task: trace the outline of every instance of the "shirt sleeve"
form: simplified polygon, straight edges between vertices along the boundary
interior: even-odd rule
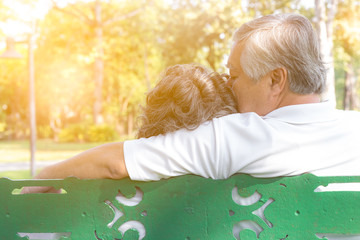
[[[124,154],[127,170],[131,179],[133,180],[146,181],[157,180],[170,177],[188,174],[194,174],[208,178],[215,178],[218,174],[219,164],[219,147],[216,138],[216,132],[214,128],[214,123],[212,121],[204,123],[196,129],[191,131],[183,129],[170,133],[147,138],[125,141],[124,146]]]

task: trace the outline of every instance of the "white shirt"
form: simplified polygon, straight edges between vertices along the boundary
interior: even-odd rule
[[[192,132],[184,129],[178,131],[145,139],[125,141],[124,146],[124,153],[127,170],[131,179],[144,181],[153,180],[188,174],[196,174],[207,178],[222,179],[227,178],[236,173],[245,173],[257,177],[267,177],[290,176],[306,173],[310,173],[320,176],[345,176],[360,175],[360,112],[344,111],[334,109],[330,103],[323,103],[293,105],[280,108],[262,117],[254,113],[234,114],[212,120],[203,124]]]

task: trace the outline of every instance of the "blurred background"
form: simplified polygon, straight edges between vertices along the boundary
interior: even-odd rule
[[[225,66],[231,45],[231,35],[242,23],[266,14],[288,12],[301,13],[310,19],[318,33],[324,60],[328,63],[329,73],[328,80],[330,88],[326,96],[335,103],[338,109],[359,109],[360,51],[360,0],[238,0],[47,0],[0,0],[0,177],[29,178],[44,165],[70,157],[82,151],[102,143],[134,138],[137,128],[137,119],[147,91],[155,84],[161,71],[169,65],[197,62],[220,72],[226,72]]]

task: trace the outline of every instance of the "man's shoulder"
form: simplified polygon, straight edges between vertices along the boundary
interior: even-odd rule
[[[337,108],[336,113],[337,115],[341,120],[346,121],[357,121],[357,123],[360,123],[360,113],[359,111],[351,110],[338,110]]]

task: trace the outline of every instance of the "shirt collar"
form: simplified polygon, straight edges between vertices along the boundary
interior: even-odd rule
[[[263,117],[263,119],[277,119],[285,122],[298,124],[333,121],[337,119],[337,112],[334,106],[330,102],[326,101],[327,102],[305,104],[291,105],[279,108],[271,112]]]

